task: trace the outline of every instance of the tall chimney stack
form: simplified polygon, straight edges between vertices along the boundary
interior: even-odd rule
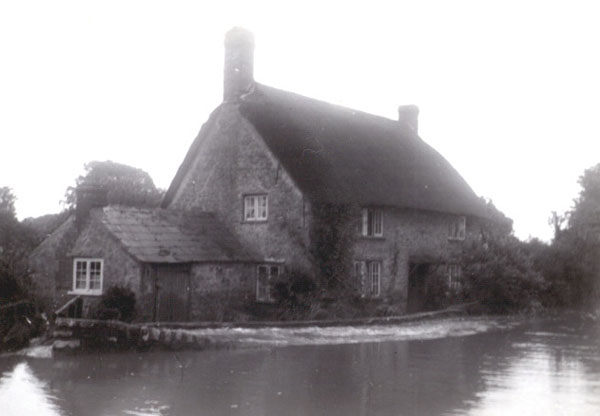
[[[241,95],[249,91],[254,81],[253,74],[254,36],[250,31],[239,27],[233,27],[225,36],[224,86],[224,102],[229,102],[238,100]]]
[[[107,190],[99,185],[81,185],[76,188],[76,197],[75,220],[77,227],[80,229],[89,217],[90,210],[96,208],[101,208],[108,205],[108,194]]]
[[[399,122],[407,124],[414,132],[418,134],[418,126],[419,108],[415,105],[401,105],[398,109],[399,118]]]

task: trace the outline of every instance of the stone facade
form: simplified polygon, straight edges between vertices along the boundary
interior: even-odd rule
[[[453,221],[457,221],[460,216],[429,211],[404,209],[388,207],[383,209],[383,235],[379,237],[370,237],[362,236],[358,231],[353,250],[353,257],[355,261],[381,261],[381,297],[393,296],[404,304],[403,310],[406,306],[406,301],[408,294],[409,273],[411,264],[420,264],[424,263],[442,265],[457,263],[463,248],[468,241],[480,237],[480,224],[478,218],[466,218],[466,233],[464,239],[457,239],[449,236],[449,228]]]
[[[231,228],[245,246],[255,251],[266,261],[294,264],[306,269],[310,264],[308,257],[310,214],[310,206],[288,174],[270,152],[253,127],[241,117],[235,104],[224,104],[218,111],[210,129],[200,144],[193,165],[168,208],[215,212],[227,226]],[[243,220],[244,199],[245,195],[268,195],[268,221],[247,222]]]
[[[127,253],[118,241],[108,232],[104,226],[94,219],[89,219],[82,228],[74,244],[76,251],[72,251],[68,256],[70,261],[69,273],[63,273],[57,276],[57,286],[61,288],[61,293],[65,300],[73,291],[73,262],[75,258],[88,259],[103,259],[102,282],[103,293],[111,286],[120,286],[129,288],[135,293],[139,293],[141,281],[141,264]],[[99,296],[84,296],[83,314],[89,316]]]

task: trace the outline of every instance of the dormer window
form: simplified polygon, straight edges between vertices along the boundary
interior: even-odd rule
[[[452,219],[449,225],[448,234],[448,240],[464,240],[466,235],[466,216],[460,216]]]
[[[364,208],[362,211],[362,235],[369,237],[379,237],[383,236],[383,213],[382,209],[372,208]]]
[[[245,195],[244,198],[244,221],[253,222],[266,221],[268,217],[268,204],[267,195]]]

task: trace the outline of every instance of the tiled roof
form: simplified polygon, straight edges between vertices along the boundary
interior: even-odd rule
[[[231,232],[211,213],[192,212],[167,209],[144,209],[112,206],[97,210],[93,214],[124,246],[131,255],[142,262],[169,263],[203,262],[210,261],[253,261],[258,259],[244,248]]]

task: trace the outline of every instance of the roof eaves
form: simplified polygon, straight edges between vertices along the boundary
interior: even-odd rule
[[[221,103],[211,114],[207,122],[201,127],[200,131],[190,147],[186,155],[162,200],[160,204],[160,208],[167,208],[174,198],[178,191],[193,163],[196,157],[196,154],[199,147],[204,138],[209,135],[213,128],[218,114],[219,114],[222,107]]]

